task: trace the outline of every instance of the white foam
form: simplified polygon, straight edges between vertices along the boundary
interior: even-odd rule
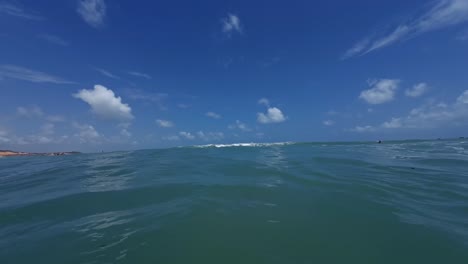
[[[262,147],[277,146],[290,145],[295,143],[293,142],[286,142],[266,143],[255,143],[251,142],[253,143],[243,143],[223,144],[218,144],[198,145],[192,147],[201,148],[208,148],[212,147],[217,148],[238,147]]]

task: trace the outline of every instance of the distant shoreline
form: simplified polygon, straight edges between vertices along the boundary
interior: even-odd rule
[[[58,152],[40,153],[24,152],[20,152],[8,150],[0,150],[0,157],[5,157],[24,156],[62,156],[69,155],[80,154],[80,152],[73,151],[71,152]]]

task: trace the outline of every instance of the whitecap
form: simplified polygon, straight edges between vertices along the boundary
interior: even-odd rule
[[[249,143],[242,143],[222,144],[214,144],[200,145],[196,145],[192,147],[199,148],[218,148],[237,147],[264,147],[277,146],[281,146],[295,144],[295,142],[285,142],[265,143],[256,143],[253,142]]]

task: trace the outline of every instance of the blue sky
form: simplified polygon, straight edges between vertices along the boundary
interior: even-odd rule
[[[29,0],[0,0],[0,148],[30,151],[52,151],[69,150],[92,151],[167,147],[184,145],[245,142],[378,140],[468,136],[468,0],[400,1],[189,1],[67,0],[33,1]]]

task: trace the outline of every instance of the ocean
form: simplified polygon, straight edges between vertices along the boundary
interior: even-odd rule
[[[215,145],[49,157],[18,157],[0,158],[0,264],[45,263],[256,263],[468,263],[468,139],[431,141],[406,141],[377,143],[292,143]]]

